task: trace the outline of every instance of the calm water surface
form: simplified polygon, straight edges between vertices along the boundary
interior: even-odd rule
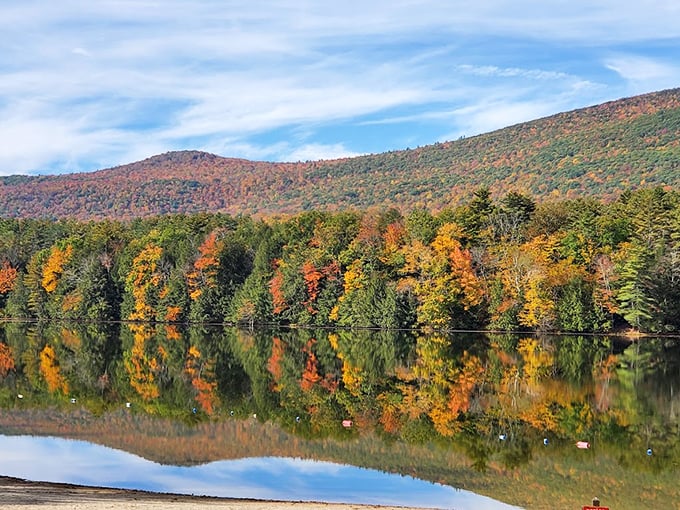
[[[516,508],[473,493],[412,478],[327,462],[289,458],[266,457],[214,462],[204,465],[188,467],[158,464],[125,452],[85,442],[51,437],[19,436],[0,436],[0,474],[33,480],[197,495],[291,501],[314,501],[407,506],[434,508],[502,510]]]
[[[676,339],[656,338],[630,345],[614,338],[591,336],[538,337],[530,335],[418,335],[401,333],[297,330],[245,331],[227,328],[183,328],[165,325],[123,325],[107,329],[89,325],[34,325],[0,324],[0,341],[12,357],[3,364],[11,367],[0,379],[0,474],[30,479],[214,496],[400,505],[460,509],[579,508],[596,495],[611,508],[673,507],[680,499],[680,344]],[[590,449],[576,448],[578,441],[588,442]]]

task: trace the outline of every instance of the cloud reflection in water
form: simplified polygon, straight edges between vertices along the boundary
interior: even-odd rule
[[[315,501],[408,506],[455,509],[502,510],[517,508],[471,492],[398,475],[327,462],[287,458],[251,458],[216,462],[192,467],[182,466],[162,465],[122,451],[86,442],[51,437],[13,436],[0,435],[0,474],[24,479],[121,488],[131,488],[152,491],[240,498],[300,501]]]

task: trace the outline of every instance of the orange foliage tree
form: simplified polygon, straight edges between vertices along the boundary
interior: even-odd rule
[[[5,294],[13,290],[16,279],[18,275],[17,270],[10,265],[8,261],[4,261],[2,267],[0,270],[0,294]]]
[[[305,261],[302,266],[301,270],[307,291],[307,300],[303,303],[311,314],[317,313],[312,304],[317,300],[320,288],[320,283],[324,275],[311,261]]]
[[[9,346],[4,343],[0,343],[0,378],[3,378],[7,376],[7,374],[15,368],[15,364],[11,349]]]
[[[190,298],[195,301],[202,293],[204,288],[212,288],[216,286],[219,266],[219,252],[222,244],[218,241],[217,232],[213,231],[206,238],[203,243],[199,246],[198,250],[200,254],[193,264],[193,270],[187,274],[187,280]]]
[[[279,314],[289,307],[283,291],[284,277],[281,268],[283,262],[279,260],[274,261],[276,268],[274,275],[269,283],[273,306],[273,310],[274,314]]]
[[[281,339],[277,337],[273,337],[272,342],[272,352],[267,364],[267,368],[274,380],[274,390],[279,391],[279,382],[283,374],[283,367],[281,365],[285,355],[285,345]]]
[[[456,416],[460,413],[466,412],[470,409],[471,399],[475,389],[479,386],[484,374],[484,369],[479,358],[466,352],[465,352],[462,359],[462,366],[457,370],[453,379],[454,384],[451,386],[449,394],[448,407],[451,413]]]
[[[318,360],[316,355],[312,350],[316,340],[311,338],[302,350],[306,356],[305,367],[301,377],[300,386],[303,391],[310,391],[322,378],[318,370]]]
[[[185,374],[188,376],[195,391],[195,400],[206,414],[213,414],[215,408],[218,402],[218,398],[216,392],[217,385],[214,372],[215,361],[210,359],[204,359],[198,347],[193,345],[188,348],[185,366]]]

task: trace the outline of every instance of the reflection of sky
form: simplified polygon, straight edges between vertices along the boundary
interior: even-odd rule
[[[317,501],[447,508],[453,509],[500,510],[516,508],[473,493],[404,476],[387,474],[377,471],[325,462],[286,458],[255,458],[216,462],[192,467],[161,465],[125,452],[85,442],[46,437],[16,436],[0,436],[0,474],[26,479],[125,488],[132,488],[155,491],[242,498],[303,501]]]

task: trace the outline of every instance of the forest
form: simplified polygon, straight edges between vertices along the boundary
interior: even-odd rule
[[[533,494],[551,494],[567,508],[575,505],[587,480],[612,489],[605,495],[620,508],[640,507],[644,487],[655,486],[654,502],[677,501],[677,408],[678,341],[667,337],[677,332],[680,320],[680,192],[658,187],[624,192],[613,201],[591,198],[539,202],[535,197],[513,191],[495,199],[484,186],[438,213],[417,207],[405,215],[393,208],[308,212],[266,219],[222,214],[168,215],[124,221],[2,219],[0,223],[0,401],[3,430],[32,430],[70,437],[92,437],[98,431],[147,454],[174,456],[189,462],[216,455],[214,439],[196,453],[158,447],[156,420],[148,437],[135,428],[147,415],[186,423],[197,430],[227,419],[226,430],[247,432],[258,422],[275,423],[295,437],[295,446],[308,440],[340,439],[340,447],[309,445],[328,458],[415,474],[434,481],[461,482],[445,460],[461,454],[475,473],[490,472],[508,491],[520,478],[538,490],[512,496],[518,503],[534,506]],[[586,458],[576,456],[574,441],[585,438],[597,444]],[[633,344],[603,333],[659,334]],[[382,447],[375,437],[404,449],[408,454],[376,455]],[[262,437],[254,434],[244,447],[257,449]],[[474,490],[478,474],[468,475],[466,485]],[[460,330],[486,330],[485,334],[453,334]],[[610,481],[636,479],[624,488]],[[355,426],[345,430],[341,421],[350,418]],[[56,420],[54,408],[70,411]],[[581,332],[563,336],[533,333]],[[416,454],[422,464],[410,466]],[[177,431],[176,422],[162,425]]]
[[[313,211],[265,219],[222,214],[166,215],[128,221],[90,221],[5,218],[0,221],[0,314],[6,319],[157,322],[162,323],[227,323],[249,326],[274,324],[319,327],[448,330],[674,333],[680,326],[680,193],[660,187],[627,191],[611,202],[592,198],[539,202],[532,196],[512,191],[495,200],[484,186],[460,201],[435,213],[418,207],[405,215],[393,207],[335,212]]]

